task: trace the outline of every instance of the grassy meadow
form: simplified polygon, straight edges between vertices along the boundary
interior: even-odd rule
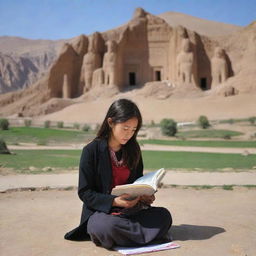
[[[203,153],[197,152],[179,152],[157,151],[142,151],[144,166],[145,169],[150,170],[158,169],[161,167],[168,169],[187,169],[191,171],[200,169],[202,171],[221,171],[221,169],[230,168],[237,170],[250,169],[256,166],[256,154],[252,155],[244,156],[240,154]],[[0,161],[1,167],[10,168],[19,173],[35,173],[42,172],[43,167],[50,167],[55,168],[61,171],[65,171],[71,169],[76,169],[78,168],[81,150],[15,150],[13,155],[1,155]],[[34,167],[38,170],[29,170]]]
[[[20,143],[34,143],[38,145],[56,144],[69,143],[84,143],[89,140],[95,137],[95,133],[92,131],[87,132],[78,130],[72,130],[56,129],[48,128],[26,127],[12,127],[8,130],[0,130],[0,137],[8,144],[13,144],[17,145]]]
[[[241,171],[251,169],[256,166],[256,154],[250,154],[246,156],[241,154],[186,152],[150,151],[143,151],[144,169],[151,170],[161,168],[182,170],[186,169],[190,171],[196,170],[207,171],[221,171],[228,168]],[[48,149],[46,150],[12,150],[14,154],[8,155],[0,154],[0,170],[7,169],[17,173],[38,173],[45,172],[66,171],[72,169],[78,169],[81,150],[58,150]],[[31,143],[40,145],[84,144],[85,145],[96,136],[95,131],[86,131],[45,128],[23,127],[12,127],[8,130],[0,130],[0,137],[9,145],[18,145],[22,143]],[[143,139],[138,142],[141,144],[152,144],[182,146],[211,147],[246,148],[256,148],[256,141],[220,140],[219,138],[225,133],[233,136],[240,135],[232,131],[212,130],[201,130],[191,131],[189,139],[155,140],[147,140]],[[204,140],[198,140],[195,138],[204,138]],[[182,137],[186,131],[182,131]],[[46,171],[44,167],[50,167]],[[215,140],[209,139],[214,137]]]

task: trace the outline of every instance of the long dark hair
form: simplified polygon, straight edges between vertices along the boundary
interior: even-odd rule
[[[102,124],[97,134],[96,138],[101,139],[109,139],[111,135],[111,129],[108,123],[108,118],[111,118],[114,125],[115,124],[125,122],[132,118],[137,118],[138,124],[136,130],[134,134],[128,142],[124,145],[122,145],[122,153],[124,162],[131,170],[136,168],[141,157],[141,153],[139,145],[136,139],[138,132],[142,125],[142,117],[140,112],[136,104],[130,100],[126,99],[119,99],[114,101],[110,107]]]

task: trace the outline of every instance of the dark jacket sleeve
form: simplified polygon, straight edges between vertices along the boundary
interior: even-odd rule
[[[86,146],[83,150],[80,161],[79,173],[78,196],[84,203],[87,207],[93,210],[102,212],[109,213],[115,196],[109,194],[103,193],[102,189],[98,183],[97,178],[97,169],[95,164],[96,156],[94,151],[89,149]]]

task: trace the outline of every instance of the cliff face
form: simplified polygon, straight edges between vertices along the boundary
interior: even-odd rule
[[[56,57],[55,55],[47,52],[40,56],[23,56],[9,55],[0,53],[0,94],[18,90],[29,86],[39,80],[48,69]]]
[[[0,94],[18,90],[29,86],[33,84],[39,80],[49,68],[58,55],[59,50],[64,41],[62,40],[57,41],[43,40],[31,40],[22,38],[14,37],[10,37],[4,36],[0,38]]]
[[[81,35],[63,46],[58,56],[42,79],[32,87],[16,93],[0,96],[1,114],[14,114],[19,110],[24,115],[36,115],[48,113],[54,111],[53,107],[46,104],[51,98],[64,99],[67,104],[71,104],[72,99],[82,96],[84,98],[89,97],[93,90],[112,91],[116,93],[135,88],[146,87],[148,82],[164,83],[168,85],[165,98],[169,97],[177,91],[188,94],[196,91],[201,92],[206,91],[210,94],[228,96],[243,92],[255,93],[256,89],[255,84],[255,49],[256,42],[255,35],[255,23],[229,36],[225,36],[212,38],[200,35],[181,26],[172,27],[162,19],[146,12],[142,8],[137,8],[130,22],[120,28],[102,33],[96,32],[89,36]],[[30,98],[29,102],[24,101],[28,94]],[[16,107],[7,107],[15,102]],[[161,90],[161,96],[165,91]]]

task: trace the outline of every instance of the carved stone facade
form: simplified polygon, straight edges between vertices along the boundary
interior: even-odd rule
[[[216,47],[213,58],[211,59],[212,73],[212,87],[219,85],[227,80],[228,76],[228,67],[225,55],[225,51],[219,47]]]
[[[48,88],[52,97],[69,98],[74,98],[86,93],[97,86],[109,88],[116,86],[120,91],[130,87],[141,86],[150,81],[168,81],[176,86],[184,86],[193,88],[197,87],[206,90],[221,84],[227,80],[230,74],[227,61],[228,57],[224,50],[216,47],[216,43],[205,37],[199,35],[180,26],[174,28],[170,26],[163,20],[146,12],[142,8],[137,8],[131,21],[124,26],[117,29],[103,33],[95,33],[88,37],[83,35],[78,38],[76,42],[70,44],[66,44],[56,63],[52,67],[49,76]]]

